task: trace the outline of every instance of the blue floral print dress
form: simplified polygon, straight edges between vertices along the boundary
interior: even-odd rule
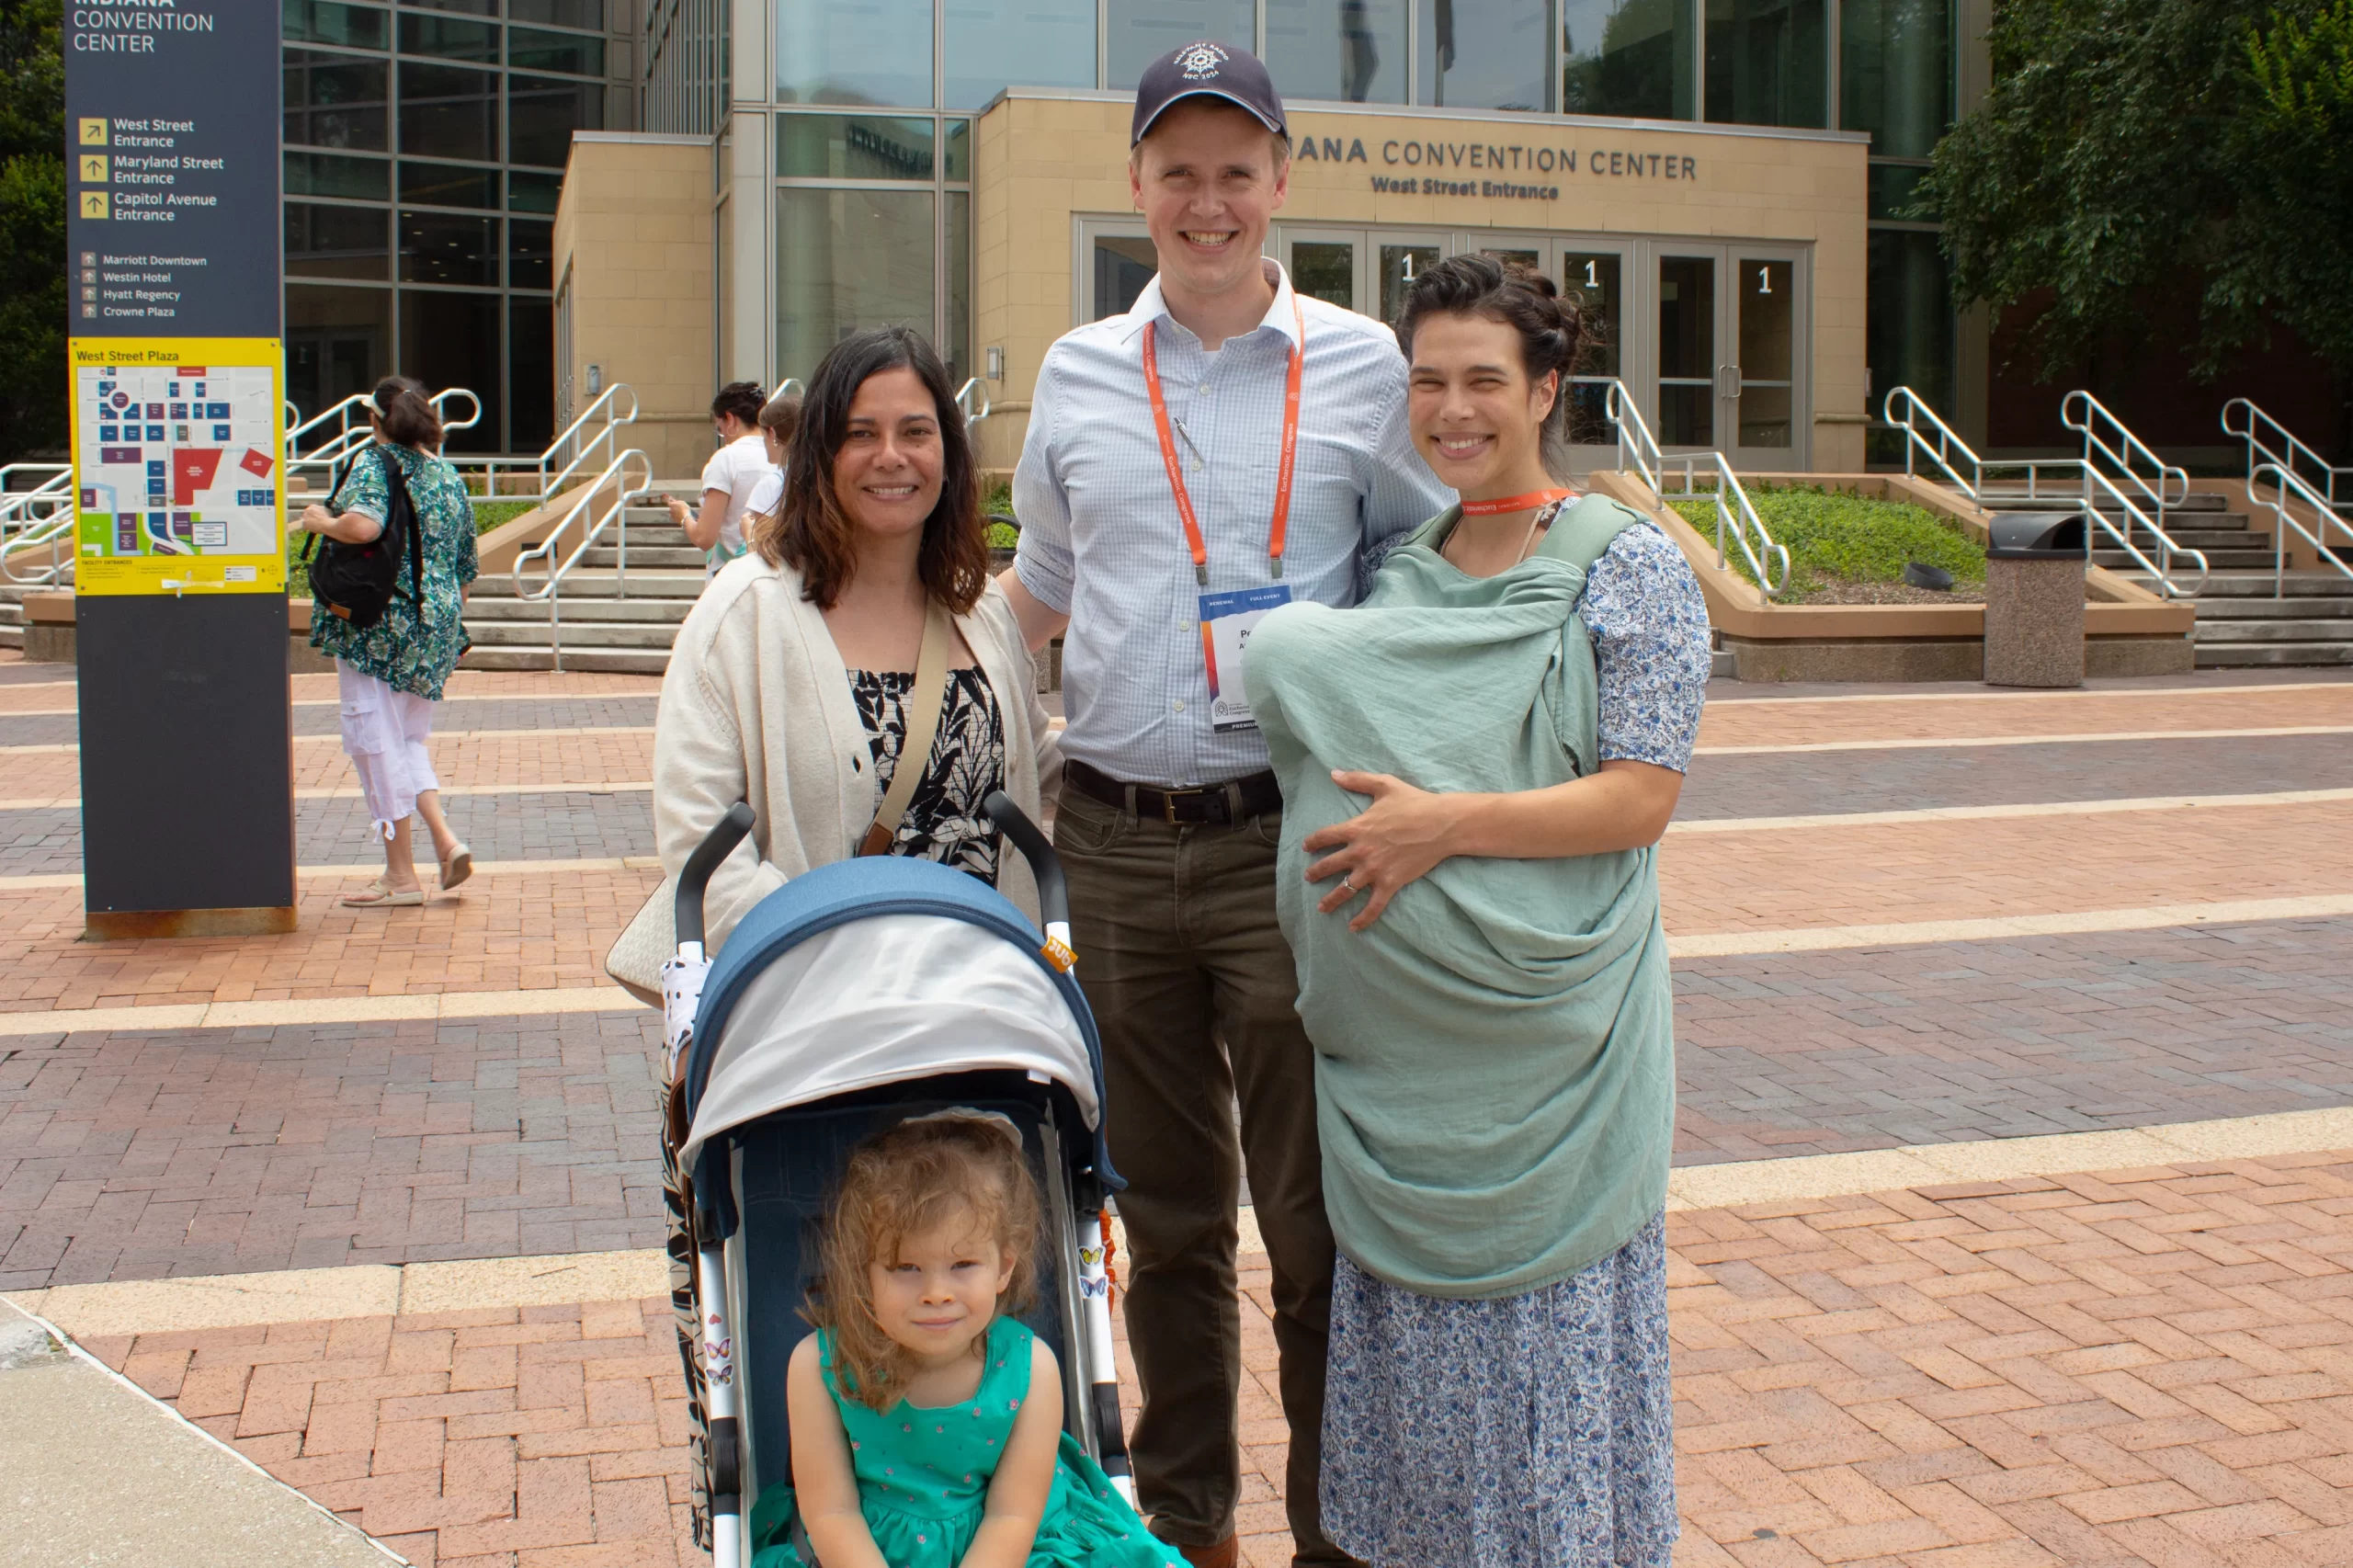
[[[984,1373],[972,1399],[948,1407],[918,1407],[904,1400],[881,1413],[845,1394],[835,1381],[830,1334],[819,1330],[820,1365],[849,1439],[863,1515],[879,1550],[892,1568],[955,1568],[972,1543],[984,1517],[989,1486],[1030,1384],[1033,1333],[1017,1320],[999,1316],[987,1330]],[[1047,1506],[1028,1560],[1028,1568],[1183,1568],[1178,1553],[1152,1536],[1097,1466],[1065,1431]],[[765,1485],[751,1516],[752,1568],[808,1568],[789,1538],[795,1497],[790,1485]]]
[[[1679,1528],[1675,1499],[1672,1400],[1668,1366],[1663,1214],[1615,1251],[1563,1280],[1496,1301],[1431,1298],[1381,1280],[1341,1255],[1335,1268],[1320,1496],[1325,1530],[1337,1546],[1381,1568],[1668,1568]],[[1592,566],[1579,608],[1595,648],[1599,755],[1688,771],[1710,671],[1709,623],[1698,583],[1677,548],[1654,525],[1628,527]]]
[[[420,526],[424,600],[422,610],[410,601],[411,577],[406,559],[401,563],[396,591],[383,616],[371,627],[358,629],[314,605],[310,645],[399,690],[437,701],[470,642],[463,626],[460,590],[479,574],[473,514],[461,480],[448,461],[412,448],[378,442],[359,455],[328,509],[383,521],[390,503],[384,463],[398,462]]]

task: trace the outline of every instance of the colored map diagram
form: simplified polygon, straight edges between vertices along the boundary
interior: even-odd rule
[[[74,367],[74,453],[78,493],[77,585],[82,592],[260,591],[283,587],[281,424],[276,364],[77,362]]]

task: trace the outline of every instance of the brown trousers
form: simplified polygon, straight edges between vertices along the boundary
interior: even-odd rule
[[[1071,792],[1061,801],[1053,836],[1069,881],[1078,973],[1103,1037],[1111,1159],[1129,1185],[1117,1200],[1129,1242],[1124,1316],[1144,1400],[1131,1444],[1141,1505],[1162,1537],[1179,1546],[1211,1545],[1234,1530],[1241,1459],[1236,1413],[1243,1361],[1235,1267],[1237,1179],[1245,1171],[1270,1262],[1282,1408],[1290,1429],[1285,1502],[1300,1563],[1350,1563],[1321,1533],[1318,1483],[1334,1243],[1323,1205],[1312,1051],[1297,1013],[1293,960],[1277,924],[1274,881],[1279,817],[1267,815],[1233,827],[1171,826]]]

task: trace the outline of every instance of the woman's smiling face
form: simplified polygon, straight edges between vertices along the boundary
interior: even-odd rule
[[[1558,376],[1550,373],[1540,382],[1529,382],[1518,334],[1511,325],[1475,315],[1437,314],[1424,319],[1415,330],[1409,375],[1409,425],[1416,446],[1439,480],[1469,497],[1485,497],[1494,484],[1518,483],[1540,455],[1541,427],[1556,399]]]
[[[842,442],[834,456],[833,484],[843,512],[860,528],[886,537],[920,531],[939,502],[943,487],[944,460],[938,413],[929,392],[913,369],[903,367],[879,371],[860,384],[852,401]]]

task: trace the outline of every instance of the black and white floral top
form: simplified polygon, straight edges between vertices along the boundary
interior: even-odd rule
[[[996,885],[1001,837],[981,810],[989,793],[1005,788],[1006,776],[1003,722],[997,701],[983,670],[974,666],[951,671],[928,767],[899,824],[890,854],[932,859]],[[906,736],[906,701],[915,678],[911,672],[848,671],[854,700],[868,734],[878,790],[889,791]]]

